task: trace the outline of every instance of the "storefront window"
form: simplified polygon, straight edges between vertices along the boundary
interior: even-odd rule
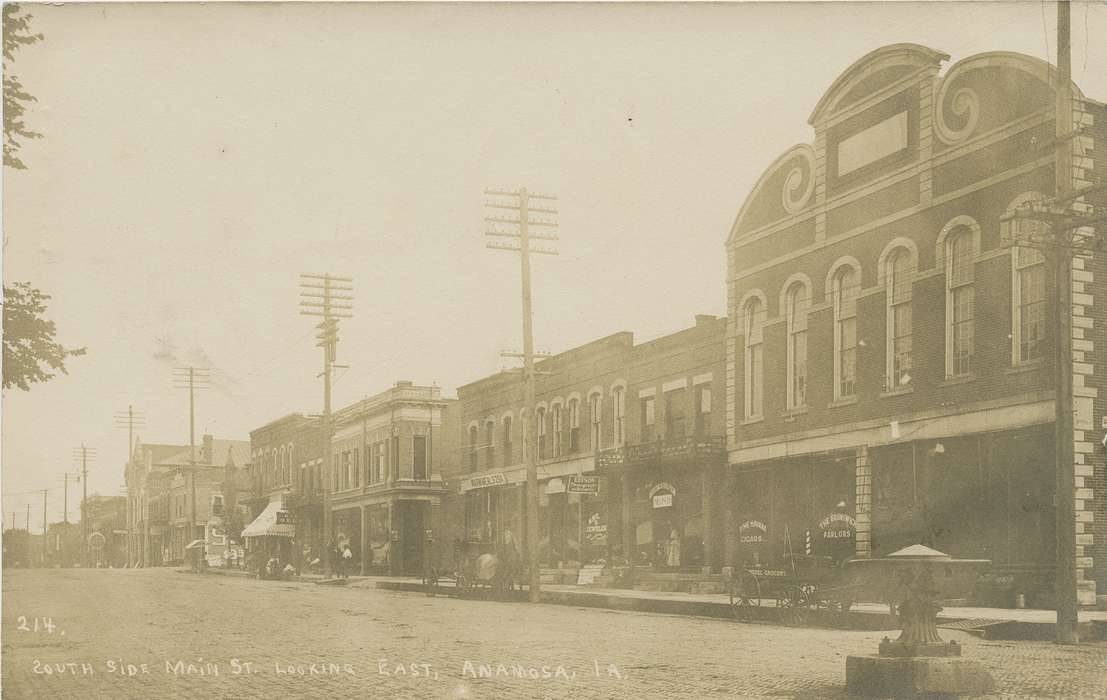
[[[387,505],[368,507],[369,553],[370,560],[367,564],[374,569],[388,569],[390,564],[391,536],[391,530],[389,514],[389,509]]]

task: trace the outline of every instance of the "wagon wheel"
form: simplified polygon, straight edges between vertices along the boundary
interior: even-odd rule
[[[423,585],[425,594],[429,597],[432,597],[436,595],[438,586],[439,576],[436,568],[432,566],[425,568],[423,575]]]
[[[730,603],[734,616],[741,621],[753,618],[753,608],[760,607],[761,591],[760,582],[756,576],[747,570],[741,570],[731,579],[729,589]]]
[[[803,625],[809,617],[809,600],[806,593],[802,587],[795,585],[790,585],[785,587],[778,593],[777,606],[781,611],[781,620],[788,625]]]

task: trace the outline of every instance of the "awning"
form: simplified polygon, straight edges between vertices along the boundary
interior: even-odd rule
[[[277,500],[272,500],[257,518],[242,531],[242,537],[260,537],[265,536],[288,537],[294,537],[295,531],[295,525],[285,522],[278,522],[278,513],[284,513],[281,502]]]
[[[204,540],[200,539],[196,539],[189,543],[184,549],[188,550],[200,548],[204,545]]]

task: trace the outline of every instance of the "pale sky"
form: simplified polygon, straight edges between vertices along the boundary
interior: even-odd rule
[[[246,440],[250,430],[287,413],[321,411],[320,351],[314,347],[313,319],[298,315],[298,273],[330,271],[355,278],[355,318],[342,322],[338,361],[351,366],[334,387],[336,409],[402,379],[453,389],[509,365],[498,353],[521,345],[518,257],[484,248],[482,189],[526,187],[559,195],[561,256],[535,259],[535,333],[537,349],[556,352],[620,330],[648,339],[692,325],[695,313],[725,314],[725,238],[743,200],[763,170],[786,148],[814,138],[806,119],[823,92],[855,59],[884,44],[912,41],[946,52],[953,62],[980,51],[1007,50],[1055,60],[1055,5],[1035,2],[931,4],[536,5],[25,5],[44,40],[17,53],[13,70],[37,99],[25,121],[45,138],[24,144],[25,172],[4,168],[4,280],[31,282],[53,296],[49,311],[64,345],[88,347],[88,355],[70,360],[70,375],[3,396],[3,523],[22,525],[29,502],[33,533],[42,528],[41,488],[50,488],[50,521],[61,520],[61,473],[73,469],[72,448],[83,443],[100,451],[90,473],[90,492],[122,493],[127,431],[114,429],[113,414],[131,405],[145,413],[144,441],[188,443],[188,394],[173,388],[172,367],[191,363],[212,368],[216,386],[198,396],[197,433]],[[1090,98],[1107,100],[1107,5],[1072,3],[1073,77]]]

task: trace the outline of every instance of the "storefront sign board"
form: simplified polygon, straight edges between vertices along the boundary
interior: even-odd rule
[[[470,488],[479,488],[491,486],[505,485],[508,481],[503,473],[493,473],[485,475],[473,477],[469,478]]]
[[[567,489],[568,493],[593,494],[599,494],[599,476],[570,475],[568,478],[568,485]]]

